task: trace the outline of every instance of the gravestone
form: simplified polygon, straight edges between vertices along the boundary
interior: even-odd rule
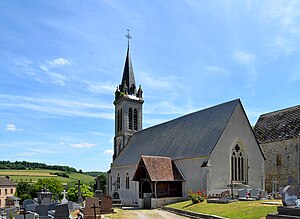
[[[100,211],[101,214],[107,214],[112,213],[114,212],[112,206],[112,197],[108,195],[103,194],[100,199],[101,200]]]
[[[52,198],[52,193],[47,189],[43,189],[39,192],[37,192],[38,199],[38,203],[40,204],[44,204],[47,205],[51,202]]]
[[[25,219],[35,219],[39,216],[37,214],[33,213],[28,213],[25,215]],[[15,219],[24,219],[24,215],[22,214],[17,214],[19,215],[15,215]]]
[[[95,179],[96,185],[96,189],[94,193],[94,197],[96,198],[100,198],[103,193],[103,191],[101,189],[100,176],[97,176]]]
[[[54,202],[52,204],[51,202],[48,206],[48,211],[55,210],[56,205],[58,205],[58,203]]]
[[[48,206],[46,205],[37,205],[35,208],[35,212],[38,214],[40,219],[48,219]]]
[[[80,205],[78,203],[74,202],[73,203],[73,207],[74,211],[77,210],[81,209],[80,208]]]
[[[70,212],[74,211],[73,202],[69,201],[66,203],[68,206],[68,208]]]
[[[260,189],[255,188],[251,190],[250,193],[250,198],[257,199],[257,201],[260,197],[260,195],[261,189]]]
[[[99,199],[97,198],[93,198],[90,197],[86,198],[86,200],[85,207],[83,212],[84,214],[84,218],[87,219],[95,219],[95,215],[101,217],[100,214]]]
[[[283,189],[281,194],[282,202],[284,206],[281,206],[277,207],[278,214],[268,214],[266,218],[268,219],[279,218],[285,219],[288,218],[300,218],[300,209],[296,205],[296,200],[300,197],[299,193],[300,191],[300,187],[297,183],[297,182],[293,177],[289,177],[288,182],[289,185],[287,186]]]
[[[230,196],[230,194],[231,194],[229,190],[224,190],[226,191],[221,192],[221,198],[226,196]]]
[[[54,217],[56,219],[69,219],[69,214],[68,205],[66,204],[58,204],[60,205],[56,205]]]
[[[27,209],[26,210],[27,206],[27,205],[36,203],[31,199],[27,199],[23,201],[23,206],[26,211]]]
[[[6,208],[6,218],[8,218],[8,219],[12,217],[13,218],[15,218],[15,216],[17,213],[17,208],[13,207],[14,208]]]
[[[282,202],[284,206],[295,206],[296,204],[296,202],[294,202],[298,199],[299,193],[299,189],[300,189],[299,185],[287,185],[283,190],[281,195],[282,197]]]
[[[66,199],[66,191],[65,189],[62,193],[63,195],[63,199],[61,200],[61,204],[65,204],[69,201]]]
[[[242,191],[241,189],[238,193],[238,197],[239,199],[241,198],[244,199],[242,198],[247,198],[249,191],[250,190],[244,189]]]
[[[78,194],[77,192],[78,200],[78,204],[80,204],[80,206],[83,202],[82,194],[81,191],[81,187],[80,186],[81,184],[79,179],[78,182],[76,185],[78,185]]]
[[[35,202],[32,204],[27,204],[25,209],[26,211],[30,211],[34,212],[35,211],[35,207],[39,204]]]

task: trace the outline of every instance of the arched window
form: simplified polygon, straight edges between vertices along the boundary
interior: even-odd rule
[[[277,154],[276,160],[277,164],[277,166],[282,166],[283,164],[283,155],[281,154]]]
[[[137,109],[134,109],[134,130],[137,130],[138,128],[138,120]]]
[[[122,108],[120,111],[120,131],[122,131]]]
[[[126,183],[126,189],[129,190],[129,175],[130,174],[126,173],[126,181],[125,179]]]
[[[120,179],[120,174],[118,172],[117,177],[117,189],[120,189],[120,182],[121,184]]]
[[[231,160],[231,177],[232,181],[245,182],[246,182],[247,169],[246,156],[246,155],[242,148],[239,144],[236,144],[234,148],[232,149]]]
[[[132,129],[132,108],[129,108],[129,129],[133,130]]]

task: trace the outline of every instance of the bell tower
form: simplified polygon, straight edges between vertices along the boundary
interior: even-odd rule
[[[142,96],[143,92],[141,86],[137,89],[134,76],[133,68],[130,55],[130,51],[129,40],[132,38],[129,33],[128,29],[128,34],[124,36],[126,36],[128,40],[128,45],[123,74],[121,84],[116,88],[115,95],[114,106],[115,104],[115,128],[114,147],[114,151],[113,160],[119,155],[126,145],[130,137],[136,132],[142,130],[142,105],[144,101]]]

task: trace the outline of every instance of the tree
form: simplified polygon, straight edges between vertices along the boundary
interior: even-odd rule
[[[61,194],[63,190],[63,186],[61,181],[55,178],[47,178],[43,179],[39,179],[35,185],[34,184],[34,189],[35,193],[40,191],[44,188],[46,187],[51,193],[52,191],[53,197],[53,198],[57,196],[61,196]]]
[[[21,181],[19,182],[18,182],[16,190],[16,196],[20,198],[21,198],[21,202],[22,202],[26,199],[30,199],[32,198],[31,195],[33,191],[33,185],[27,182]]]
[[[67,196],[69,201],[73,201],[74,202],[78,200],[78,187],[76,184],[75,186],[70,188],[67,192]],[[91,190],[91,189],[88,185],[84,184],[82,185],[81,186],[81,190],[82,196],[85,200],[86,197],[93,197],[94,195],[94,194]]]

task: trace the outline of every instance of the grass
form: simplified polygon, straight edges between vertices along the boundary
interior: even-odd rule
[[[198,204],[194,204],[190,201],[179,202],[166,206],[169,207],[175,208],[177,209],[189,211],[206,214],[215,215],[227,218],[234,219],[252,219],[265,218],[268,213],[273,213],[277,212],[277,205],[269,205],[261,203],[267,201],[240,201],[227,204],[221,204],[207,203],[206,200],[202,203]],[[281,205],[281,202],[277,202]]]
[[[47,178],[52,178],[54,177],[62,181],[62,183],[66,183],[79,180],[83,183],[89,184],[89,182],[93,181],[94,177],[87,175],[79,173],[72,173],[68,174],[69,178],[57,176],[50,173],[61,172],[63,171],[51,170],[40,169],[30,170],[10,170],[6,169],[2,170],[1,168],[0,172],[0,176],[4,177],[8,175],[15,182],[22,181],[20,180],[31,182],[37,182],[39,178],[40,179]]]

